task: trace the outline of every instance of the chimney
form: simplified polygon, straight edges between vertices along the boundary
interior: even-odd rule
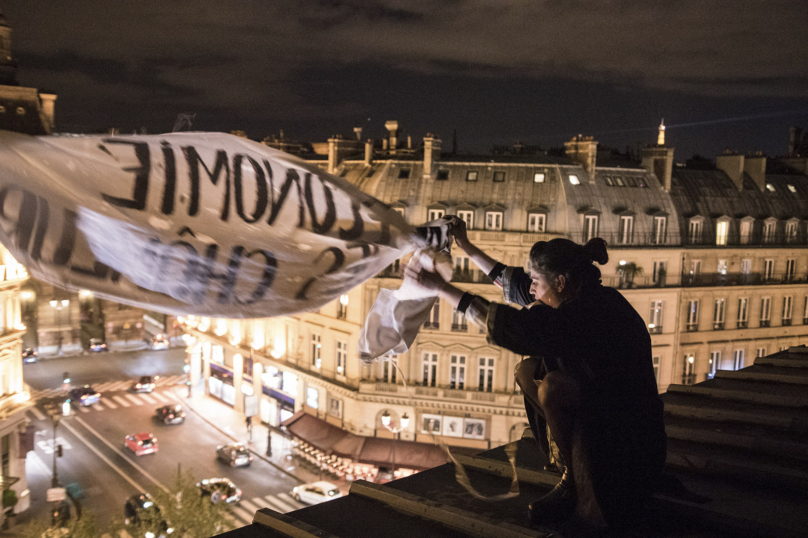
[[[328,139],[328,156],[327,173],[333,174],[335,170],[338,165],[337,158],[337,140],[336,136]]]
[[[407,138],[407,149],[410,150],[412,149],[412,138],[413,137],[409,136]]]
[[[395,154],[396,148],[397,148],[398,138],[397,140],[399,126],[397,121],[390,120],[385,123],[385,127],[389,133],[389,149],[391,154]]]
[[[593,180],[596,166],[597,148],[598,142],[591,137],[584,137],[580,134],[570,141],[565,143],[565,152],[567,157],[581,164],[589,175],[591,180]]]
[[[660,146],[665,146],[665,131],[664,118],[662,118],[659,128],[658,138],[657,145]]]
[[[746,168],[744,156],[735,154],[727,150],[725,153],[716,157],[716,167],[726,173],[739,191],[743,191],[743,174]]]
[[[767,158],[760,152],[758,152],[754,155],[746,156],[743,166],[743,171],[749,175],[760,190],[761,192],[765,192],[766,178],[766,170]]]
[[[423,177],[425,179],[431,179],[433,164],[439,162],[441,151],[441,139],[429,133],[428,133],[424,139],[424,154]]]
[[[382,149],[385,151],[389,150],[388,149],[388,139],[384,138],[386,139],[382,139]]]
[[[666,192],[670,192],[671,188],[674,148],[656,146],[641,149],[641,166],[655,175]]]
[[[49,134],[53,133],[55,126],[55,102],[58,96],[54,94],[47,94],[43,93],[39,95],[42,107],[42,111],[45,117],[47,123],[46,128],[46,132]]]
[[[362,136],[362,127],[354,127],[353,132],[355,133],[356,139],[357,140],[361,140]]]
[[[370,166],[372,162],[373,154],[373,144],[371,139],[368,139],[365,144],[364,159],[364,163],[366,166]]]

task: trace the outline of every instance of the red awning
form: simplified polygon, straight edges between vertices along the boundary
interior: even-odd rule
[[[425,470],[446,463],[447,459],[442,449],[438,446],[417,442],[359,436],[355,435],[303,411],[299,411],[281,424],[295,437],[313,446],[325,454],[331,454],[350,459],[355,462],[384,467],[406,468],[416,470]]]

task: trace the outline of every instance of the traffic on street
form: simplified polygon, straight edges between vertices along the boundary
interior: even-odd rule
[[[195,412],[187,399],[182,349],[104,355],[107,381],[94,371],[100,361],[97,355],[45,361],[25,366],[47,369],[32,378],[33,397],[40,403],[71,399],[68,416],[63,416],[55,427],[42,404],[26,410],[35,430],[35,448],[26,459],[32,505],[27,517],[45,517],[53,505],[45,500],[45,493],[52,483],[56,471],[58,483],[76,493],[81,510],[94,513],[101,529],[115,518],[123,518],[126,499],[158,489],[167,489],[178,472],[191,471],[202,493],[226,502],[235,527],[251,524],[255,510],[265,507],[284,513],[306,506],[293,490],[303,482],[252,452],[247,439],[234,439],[225,424],[213,424]],[[149,369],[151,392],[136,389],[143,371]],[[92,403],[71,398],[77,388],[80,394],[97,394]],[[60,372],[69,368],[69,388]],[[63,456],[53,456],[60,449]],[[109,364],[117,365],[117,373]]]

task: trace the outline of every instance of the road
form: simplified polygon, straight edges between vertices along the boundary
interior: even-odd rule
[[[103,527],[114,517],[122,515],[125,499],[136,493],[170,486],[179,466],[197,479],[226,476],[244,491],[241,505],[231,507],[236,526],[249,525],[256,510],[266,506],[285,513],[303,506],[288,495],[297,482],[256,456],[250,467],[234,469],[218,462],[215,457],[216,445],[231,442],[225,435],[188,409],[183,425],[165,426],[151,420],[156,407],[177,401],[174,390],[185,390],[181,375],[172,372],[181,371],[182,353],[166,351],[94,355],[46,361],[24,367],[27,383],[29,371],[38,370],[31,385],[38,385],[35,393],[46,396],[57,393],[63,371],[68,371],[76,384],[92,384],[102,395],[101,403],[85,408],[73,408],[73,414],[61,421],[56,429],[64,448],[64,456],[57,459],[59,483],[63,485],[77,482],[85,493],[81,506],[95,515]],[[45,516],[48,507],[44,501],[46,488],[50,487],[52,458],[52,428],[50,419],[37,407],[26,412],[36,428],[35,450],[28,454],[26,462],[33,505],[20,520]],[[159,439],[158,454],[137,457],[122,445],[126,434],[150,431]],[[142,374],[153,374],[163,373],[153,394],[133,394],[127,391],[128,381]],[[133,374],[127,375],[113,371],[115,365]],[[152,370],[145,370],[141,360]]]

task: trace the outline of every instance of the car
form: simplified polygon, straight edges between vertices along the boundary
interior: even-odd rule
[[[221,461],[228,464],[233,467],[242,466],[249,466],[253,459],[249,449],[240,443],[233,443],[225,445],[219,445],[217,448],[217,458]]]
[[[304,484],[293,488],[292,495],[296,500],[309,504],[317,504],[344,496],[339,490],[337,486],[332,483],[324,481],[319,481],[314,483]]]
[[[139,393],[143,392],[150,393],[154,390],[155,384],[152,376],[141,376],[138,381],[134,382],[130,388],[131,391]]]
[[[170,344],[169,340],[167,336],[162,334],[156,334],[151,338],[150,346],[152,350],[163,350],[168,349]]]
[[[149,494],[136,494],[127,499],[124,506],[124,524],[128,526],[141,525],[147,527],[140,529],[145,531],[144,537],[149,538],[165,537],[172,534],[174,530],[164,519],[159,508],[154,502]]]
[[[160,407],[155,410],[155,418],[167,425],[178,424],[184,423],[185,417],[185,412],[182,411],[182,406],[178,403],[173,405],[168,405]]]
[[[159,451],[159,446],[156,438],[150,433],[139,433],[135,434],[127,435],[125,439],[124,445],[135,453],[136,456],[140,456],[148,454],[153,454]]]
[[[70,393],[71,399],[81,406],[89,406],[98,403],[101,394],[88,385],[84,385],[86,386],[73,389]]]
[[[210,497],[212,503],[217,503],[220,501],[227,503],[237,503],[241,500],[242,494],[242,490],[235,485],[229,478],[213,478],[209,479],[205,479],[195,485],[200,489],[201,495]]]
[[[90,351],[95,352],[100,352],[107,351],[107,346],[106,342],[102,339],[96,338],[92,338],[89,342],[89,347]]]
[[[23,363],[36,363],[38,355],[37,351],[32,348],[26,348],[22,353]]]

